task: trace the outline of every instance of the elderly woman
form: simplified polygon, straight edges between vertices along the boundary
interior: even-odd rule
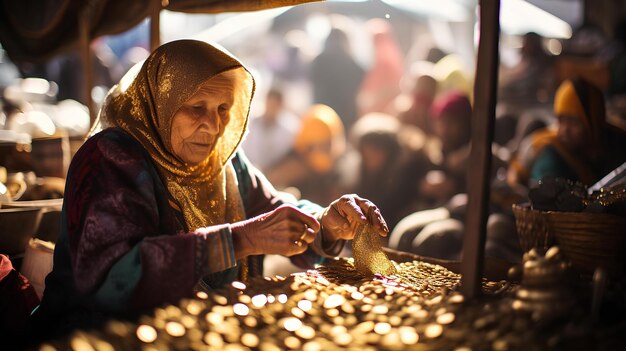
[[[97,326],[107,318],[132,318],[155,307],[192,295],[195,289],[212,290],[235,280],[244,280],[262,274],[262,254],[289,255],[297,265],[305,267],[340,252],[344,241],[352,238],[357,225],[368,221],[384,236],[389,232],[377,208],[370,202],[355,195],[345,195],[324,209],[310,202],[291,202],[274,188],[259,171],[250,165],[238,148],[246,132],[250,104],[254,91],[254,79],[241,63],[223,49],[198,41],[182,40],[162,45],[140,66],[130,71],[110,92],[99,116],[105,129],[88,139],[73,159],[69,172],[62,218],[62,233],[55,250],[54,269],[47,279],[43,301],[34,315],[35,328],[49,336],[64,333],[76,327],[87,328]]]

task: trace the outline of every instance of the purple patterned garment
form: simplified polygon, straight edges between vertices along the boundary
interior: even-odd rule
[[[203,287],[217,288],[236,279],[237,268],[232,249],[232,238],[229,224],[213,226],[200,233],[187,233],[181,213],[177,210],[148,155],[139,143],[119,129],[107,129],[86,141],[74,158],[70,167],[65,195],[60,237],[55,250],[54,269],[46,280],[46,288],[42,303],[33,316],[34,327],[49,336],[64,334],[77,327],[86,328],[99,325],[108,318],[133,318],[160,305],[175,303],[193,293],[194,286],[205,276]],[[270,211],[283,204],[281,196],[257,170],[248,164],[244,156],[239,155],[232,160],[248,218]],[[321,244],[317,244],[301,255],[292,257],[292,262],[301,267],[309,267],[320,260]],[[320,206],[304,201],[297,204],[304,211],[314,214],[321,212]]]

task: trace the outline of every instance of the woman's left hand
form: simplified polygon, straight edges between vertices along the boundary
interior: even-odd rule
[[[385,237],[389,234],[389,230],[378,208],[373,203],[354,194],[345,195],[331,203],[322,216],[321,221],[321,226],[323,230],[324,242],[329,243],[333,243],[340,239],[349,240],[353,239],[357,228],[360,224],[369,223],[381,236]]]

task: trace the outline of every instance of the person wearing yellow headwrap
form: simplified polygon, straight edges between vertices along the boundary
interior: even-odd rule
[[[99,116],[102,130],[88,139],[74,157],[69,171],[62,215],[60,236],[56,246],[53,272],[48,276],[42,303],[33,315],[33,329],[43,338],[62,335],[77,327],[93,329],[109,318],[133,318],[162,304],[175,303],[199,289],[212,290],[238,279],[246,281],[262,274],[262,254],[288,255],[299,267],[309,267],[323,258],[335,256],[361,223],[370,223],[383,237],[389,232],[379,210],[369,201],[354,195],[344,195],[325,208],[306,201],[296,201],[277,191],[238,149],[247,129],[249,109],[255,86],[253,77],[241,63],[223,48],[195,40],[181,40],[164,44],[129,72],[108,94]]]
[[[292,152],[275,167],[267,172],[267,176],[273,184],[279,187],[294,187],[298,189],[302,197],[313,200],[319,203],[327,203],[335,198],[338,191],[335,187],[338,183],[334,173],[338,159],[342,156],[346,148],[346,140],[342,121],[333,108],[323,104],[317,104],[310,107],[303,116],[300,129],[295,138]]]
[[[581,182],[587,185],[591,185],[603,175],[603,155],[605,151],[606,133],[604,98],[602,92],[596,87],[584,79],[571,79],[563,82],[556,91],[554,102],[554,113],[558,120],[556,131],[551,133],[542,132],[545,145],[539,153],[530,170],[530,180],[535,182],[546,176],[560,177]]]
[[[565,80],[557,89],[554,99],[554,113],[558,120],[556,128],[545,128],[534,133],[521,145],[517,156],[513,159],[509,173],[511,181],[513,177],[523,184],[527,182],[531,185],[537,182],[546,176],[559,177],[581,182],[586,185],[591,185],[607,172],[611,164],[606,156],[609,150],[606,146],[607,128],[605,120],[604,98],[602,91],[584,79],[576,78]]]
[[[334,162],[345,150],[345,144],[344,129],[341,120],[335,111],[327,105],[318,104],[311,107],[305,114],[302,120],[302,125],[300,131],[297,135],[294,143],[294,147],[297,153],[304,155],[310,167],[318,173],[326,173],[330,171]]]

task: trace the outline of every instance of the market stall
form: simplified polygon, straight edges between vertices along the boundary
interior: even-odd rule
[[[459,290],[461,276],[440,265],[418,260],[392,263],[395,271],[392,275],[364,273],[354,267],[369,265],[374,261],[358,262],[369,255],[358,251],[355,259],[337,259],[315,269],[285,277],[275,276],[244,283],[236,281],[223,290],[212,293],[198,292],[194,298],[182,300],[180,304],[156,309],[152,315],[141,317],[137,323],[112,321],[99,331],[77,331],[66,339],[50,342],[40,346],[41,351],[64,350],[304,350],[540,350],[556,349],[579,350],[611,350],[624,348],[624,306],[620,290],[607,290],[601,310],[595,305],[592,314],[591,301],[597,302],[591,285],[568,279],[568,266],[559,250],[555,248],[542,255],[532,252],[526,255],[522,283],[512,280],[491,281],[484,279],[480,283],[481,299],[468,299]]]

